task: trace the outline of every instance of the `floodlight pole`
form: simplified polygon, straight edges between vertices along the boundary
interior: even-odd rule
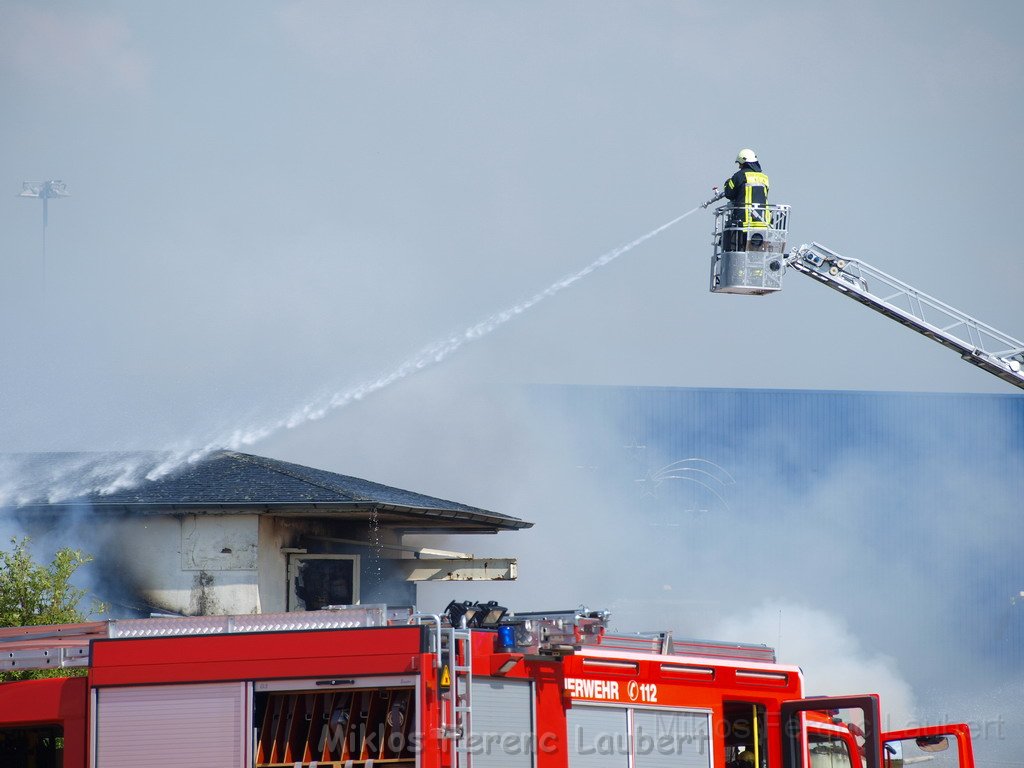
[[[43,243],[42,270],[43,286],[45,291],[46,277],[46,232],[48,225],[48,200],[52,198],[66,197],[70,195],[66,184],[60,180],[49,180],[41,182],[23,182],[22,190],[19,196],[29,198],[41,199],[43,204]]]

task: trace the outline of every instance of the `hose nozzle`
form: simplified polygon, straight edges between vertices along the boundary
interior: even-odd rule
[[[724,192],[719,190],[717,187],[713,187],[714,196],[710,199],[702,204],[702,208],[706,208],[718,200],[722,199],[724,196]]]

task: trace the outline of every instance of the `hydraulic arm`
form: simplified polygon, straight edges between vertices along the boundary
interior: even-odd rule
[[[787,253],[786,244],[790,205],[755,205],[736,207],[730,204],[716,207],[710,289],[714,293],[765,295],[781,290],[785,267],[790,267],[959,353],[963,359],[1024,390],[1024,343],[968,315],[861,261],[846,258],[819,243],[805,244]],[[703,205],[709,206],[721,197],[720,193]]]
[[[861,261],[845,258],[819,243],[803,244],[786,257],[787,265],[808,276],[943,345],[958,352],[963,359],[1024,390],[1024,342],[1019,341]]]

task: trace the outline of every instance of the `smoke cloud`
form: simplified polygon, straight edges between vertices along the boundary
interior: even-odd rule
[[[1019,338],[1024,261],[1007,256],[1006,229],[990,221],[992,180],[1024,175],[1017,146],[1024,88],[1023,5],[941,0],[930,13],[878,0],[819,8],[784,0],[758,26],[772,54],[767,83],[752,89],[748,61],[721,53],[736,34],[736,9],[707,3],[599,4],[446,4],[292,2],[286,6],[214,4],[197,17],[168,6],[100,1],[85,8],[0,2],[0,99],[11,116],[0,129],[0,430],[4,455],[76,450],[115,454],[30,473],[22,455],[1,460],[0,505],[128,486],[223,444],[518,515],[538,524],[522,534],[449,542],[452,548],[519,556],[523,580],[513,585],[458,585],[458,593],[531,607],[611,606],[620,629],[666,629],[699,636],[747,623],[772,637],[771,611],[782,609],[782,653],[797,655],[797,634],[817,632],[864,667],[902,708],[957,716],[966,702],[987,718],[1004,714],[1007,738],[985,742],[990,759],[1016,760],[1010,736],[1024,731],[1012,684],[1024,632],[1014,595],[1024,586],[1018,530],[1022,416],[1006,385],[931,342],[790,272],[781,295],[763,299],[708,294],[709,220],[695,216],[581,282],[450,354],[444,340],[536,295],[539,288],[702,200],[731,172],[738,147],[753,146],[772,180],[772,199],[793,204],[791,244],[815,240],[862,259]],[[649,439],[664,413],[581,412],[523,389],[528,384],[895,391],[996,393],[997,398],[947,401],[955,422],[929,411],[900,433],[908,401],[854,411],[851,419],[820,408],[786,434],[740,410],[704,412],[670,440]],[[38,201],[17,197],[22,181],[65,180],[72,196],[51,202],[45,233]],[[922,237],[918,201],[938,189],[949,218],[936,236]],[[395,381],[414,349],[444,360]],[[453,584],[423,589],[424,606],[445,602]],[[828,664],[814,662],[808,684],[832,687]],[[83,528],[71,526],[51,543],[73,543]]]
[[[767,603],[746,614],[728,617],[713,630],[716,637],[737,642],[756,642],[775,647],[779,662],[799,665],[804,672],[807,695],[842,695],[869,692],[879,693],[884,703],[886,731],[909,727],[919,721],[919,711],[913,692],[894,657],[868,651],[862,646],[855,633],[842,619],[826,611],[797,604]]]

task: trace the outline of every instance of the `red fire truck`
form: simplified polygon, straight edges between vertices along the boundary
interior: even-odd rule
[[[953,724],[883,732],[882,768],[899,768],[919,762],[930,762],[933,768],[974,768],[970,729],[966,724]],[[862,745],[863,733],[856,724],[843,722],[836,710],[807,712],[805,718],[810,768],[853,768],[867,763]]]
[[[938,750],[951,734],[957,745],[954,767],[973,768],[969,730],[963,725],[882,734],[879,699],[874,695],[805,699],[800,668],[777,663],[770,647],[675,639],[668,633],[625,635],[609,633],[606,613],[587,610],[510,615],[498,604],[452,603],[442,616],[378,606],[349,606],[312,612],[241,616],[115,620],[85,624],[0,630],[0,654],[7,669],[86,667],[86,675],[0,683],[0,765],[4,768],[369,768],[573,768],[604,767],[761,768],[882,768],[884,754],[896,755],[889,739],[912,740]],[[859,721],[858,733],[833,717],[838,711]]]

